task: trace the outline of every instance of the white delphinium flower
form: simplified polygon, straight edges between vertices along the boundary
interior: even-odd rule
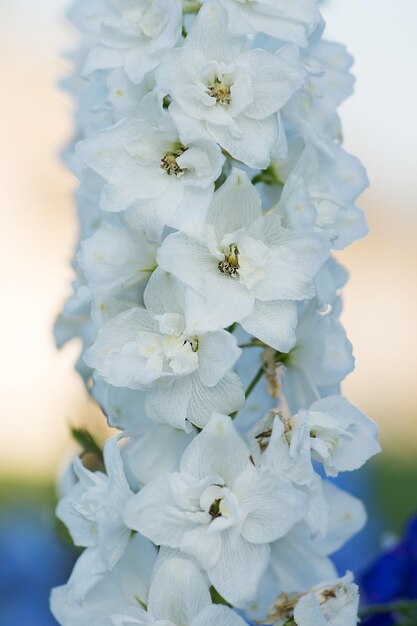
[[[145,308],[136,307],[122,313],[107,323],[99,330],[96,342],[85,354],[85,361],[106,381],[114,386],[148,390],[145,405],[148,416],[158,422],[185,429],[187,419],[198,426],[203,427],[212,411],[222,406],[231,412],[241,407],[244,401],[243,389],[239,379],[232,369],[241,352],[234,337],[229,333],[223,330],[202,333],[197,330],[201,320],[189,316],[187,310],[187,290],[171,275],[156,269],[149,282],[144,295]]]
[[[277,375],[281,380],[283,394],[291,412],[295,413],[301,408],[307,408],[322,396],[338,393],[340,382],[354,369],[354,358],[352,354],[352,346],[341,323],[332,315],[323,315],[317,311],[316,304],[313,300],[300,317],[296,331],[296,340],[295,345],[285,360],[285,365],[278,368]]]
[[[337,111],[338,106],[351,95],[353,91],[354,79],[350,71],[353,59],[347,52],[343,45],[321,40],[305,50],[301,51],[299,56],[294,48],[287,48],[288,60],[294,62],[296,58],[307,72],[308,77],[303,88],[294,95],[283,110],[284,119],[301,135],[307,144],[313,144],[326,152],[328,140],[340,142],[342,135],[341,123]]]
[[[207,572],[210,581],[221,595],[235,606],[242,607],[255,596],[259,582],[269,563],[270,543],[285,535],[302,516],[303,496],[284,479],[280,479],[253,465],[248,447],[236,430],[230,418],[222,415],[214,415],[202,431],[191,443],[182,456],[180,471],[152,482],[145,486],[126,507],[125,523],[157,544],[177,548],[194,557]]]
[[[329,143],[329,152],[320,151],[312,145],[306,147],[299,161],[285,184],[278,207],[279,212],[283,215],[284,224],[293,229],[317,228],[327,236],[333,249],[341,249],[366,235],[368,231],[365,217],[363,211],[355,205],[356,199],[368,185],[366,173],[360,162],[337,145]]]
[[[359,620],[358,615],[359,598],[358,587],[352,582],[353,576],[349,573],[343,578],[319,584],[308,592],[302,595],[290,594],[289,596],[283,592],[270,608],[269,613],[264,623],[268,624],[272,623],[276,626],[284,626],[293,623],[297,626],[356,626]]]
[[[254,426],[249,435],[249,442],[255,463],[279,478],[283,476],[305,494],[305,507],[303,513],[303,519],[309,528],[311,533],[323,537],[327,531],[328,525],[328,508],[323,495],[322,481],[318,474],[313,470],[307,432],[303,439],[300,433],[298,441],[292,441],[290,428],[281,413],[276,410],[271,410]],[[300,429],[303,434],[307,428],[300,424]]]
[[[105,222],[92,236],[82,241],[78,260],[88,284],[93,299],[97,306],[103,307],[109,298],[129,300],[137,305],[143,302],[143,291],[152,273],[156,267],[156,256],[157,244],[147,238],[142,229],[138,229],[135,224],[126,219],[115,217],[112,222]]]
[[[104,178],[107,183],[102,190],[100,205],[103,210],[117,212],[133,207],[137,220],[149,231],[159,234],[165,224],[185,230],[191,230],[202,223],[214,191],[214,182],[220,176],[224,159],[219,148],[212,140],[201,138],[188,142],[184,142],[170,115],[164,110],[157,94],[153,93],[144,98],[134,119],[126,119],[77,145],[77,153],[85,163]]]
[[[352,574],[348,574],[334,583],[331,582],[327,584],[322,583],[316,587],[300,599],[294,609],[294,620],[297,626],[310,626],[313,622],[315,626],[355,626],[359,622],[358,613],[359,598],[358,587],[353,582]]]
[[[262,454],[260,463],[279,476],[282,472],[297,484],[308,484],[314,477],[313,461],[322,463],[327,475],[334,477],[341,471],[350,471],[358,469],[371,457],[379,452],[378,431],[376,424],[355,407],[346,399],[339,395],[329,396],[314,403],[307,409],[301,409],[294,415],[286,417],[281,413],[270,412],[256,429],[254,436]]]
[[[162,475],[179,469],[181,456],[195,435],[195,430],[190,432],[153,422],[147,418],[145,408],[146,392],[124,388],[114,387],[101,380],[95,380],[92,393],[103,411],[110,426],[122,430],[124,435],[128,437],[121,450],[125,471],[130,485],[133,490],[138,490],[140,486]]]
[[[315,279],[315,283],[317,294],[318,311],[327,314],[332,313],[333,317],[337,317],[341,313],[343,304],[341,297],[341,290],[347,282],[349,275],[346,269],[331,256],[321,268]]]
[[[147,604],[152,572],[157,555],[157,550],[151,542],[137,534],[129,538],[124,554],[112,569],[78,602],[73,599],[71,591],[71,581],[65,585],[52,590],[50,603],[52,613],[61,626],[113,626],[110,616],[115,613],[132,610],[135,606]]]
[[[85,468],[79,458],[74,459],[74,471],[78,480],[66,496],[59,502],[56,513],[58,518],[67,526],[75,545],[87,548],[78,560],[67,587],[69,596],[76,601],[81,601],[88,593],[116,564],[123,555],[131,534],[130,530],[123,522],[123,511],[128,501],[133,495],[126,480],[117,440],[114,438],[107,441],[104,448],[104,459],[106,474],[99,471],[92,472]]]
[[[296,234],[282,227],[279,215],[273,212],[263,216],[260,196],[243,171],[235,169],[215,195],[208,213],[206,226],[198,236],[192,237],[180,232],[167,236],[157,254],[157,263],[167,271],[171,272],[201,296],[201,306],[207,317],[210,313],[212,325],[225,327],[238,321],[247,332],[257,337],[276,349],[288,352],[296,342],[294,332],[297,321],[296,301],[312,298],[315,294],[313,279],[328,256],[327,242],[318,233]]]
[[[115,626],[132,626],[140,624],[146,626],[156,625],[187,626],[244,626],[245,622],[230,608],[212,603],[206,579],[194,562],[177,551],[161,550],[157,561],[152,579],[146,611],[138,606],[127,611],[111,615],[111,623]]]
[[[293,42],[300,46],[307,46],[307,38],[321,21],[321,17],[317,5],[317,0],[278,0],[218,0],[228,12],[228,28],[230,32],[237,34],[256,33],[261,32],[282,41]]]
[[[236,159],[254,168],[267,167],[281,127],[278,123],[277,114],[304,81],[304,73],[300,67],[284,60],[279,52],[272,54],[260,49],[247,50],[250,45],[248,38],[231,36],[227,28],[227,12],[217,3],[210,2],[202,8],[183,46],[172,51],[164,59],[156,74],[157,84],[168,92],[173,101],[170,110],[186,140],[190,141],[202,136],[211,138]]]
[[[106,79],[107,95],[106,93],[107,106],[111,109],[113,116],[113,123],[127,117],[134,117],[139,108],[143,98],[155,89],[155,82],[153,74],[148,74],[139,85],[133,84],[123,69],[118,68],[108,74]]]
[[[146,75],[158,66],[165,51],[175,46],[181,34],[182,24],[182,0],[79,0],[71,11],[70,16],[75,25],[83,32],[89,34],[95,43],[90,50],[85,62],[84,71],[87,75],[99,69],[112,69],[122,67],[134,83],[140,83]]]
[[[351,59],[343,46],[321,40],[323,23],[315,0],[76,0],[70,17],[84,34],[80,51],[73,55],[76,73],[65,84],[79,102],[74,139],[64,158],[81,183],[77,195],[81,233],[73,266],[77,274],[73,292],[55,329],[59,342],[81,335],[85,357],[80,369],[89,390],[120,435],[104,444],[105,473],[89,471],[78,458],[57,512],[78,546],[85,547],[67,584],[53,591],[51,607],[62,626],[245,626],[241,617],[231,608],[211,602],[228,602],[248,618],[284,626],[353,626],[357,623],[358,593],[350,575],[339,580],[329,556],[363,526],[366,515],[360,502],[320,477],[317,463],[329,477],[357,468],[379,451],[376,426],[339,394],[340,384],[354,364],[350,342],[338,320],[346,273],[330,255],[330,249],[342,249],[366,233],[365,219],[355,203],[368,182],[363,166],[340,147],[342,132],[337,107],[352,92]],[[245,400],[260,381],[259,393],[269,384],[270,398]],[[244,347],[248,354],[233,371]],[[246,395],[239,376],[248,383]],[[231,419],[243,407],[235,425]]]

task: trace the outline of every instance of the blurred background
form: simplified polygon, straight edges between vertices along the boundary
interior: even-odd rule
[[[73,104],[56,84],[70,70],[61,56],[74,40],[74,33],[63,17],[68,0],[0,0],[0,68],[2,83],[0,102],[0,212],[3,237],[0,249],[2,349],[0,353],[1,386],[0,443],[0,626],[55,624],[48,615],[46,600],[49,587],[66,580],[72,556],[63,538],[53,533],[54,523],[50,512],[54,499],[54,482],[73,452],[68,426],[86,424],[99,438],[102,421],[73,369],[79,348],[74,342],[58,354],[52,341],[52,323],[68,292],[72,273],[69,265],[77,232],[72,196],[77,183],[59,161],[59,152],[71,134]],[[329,0],[322,5],[328,25],[327,38],[344,42],[355,57],[356,93],[342,108],[346,149],[360,157],[367,167],[372,185],[362,198],[372,235],[338,255],[352,275],[345,292],[344,322],[355,350],[357,368],[344,385],[344,393],[379,423],[384,451],[357,479],[352,489],[365,494],[379,533],[373,533],[373,550],[390,534],[399,533],[407,517],[417,509],[417,279],[417,201],[416,164],[417,126],[414,115],[417,92],[415,77],[417,6],[415,0],[383,1],[377,0]],[[24,607],[10,609],[10,594],[22,594],[13,577],[38,601],[39,620],[24,617]],[[29,590],[33,572],[25,579],[29,561],[42,560],[42,576],[37,569],[37,588]]]

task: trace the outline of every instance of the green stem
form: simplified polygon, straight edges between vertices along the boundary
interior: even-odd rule
[[[183,7],[183,14],[187,14],[198,13],[202,6],[200,2],[190,2],[184,6]]]
[[[372,615],[388,613],[402,613],[410,610],[411,609],[417,609],[417,600],[415,601],[403,601],[395,603],[389,604],[381,604],[370,606],[365,608],[360,611],[360,617],[362,618],[367,617]]]
[[[265,367],[261,366],[253,379],[246,390],[245,395],[246,400],[250,395],[262,377],[264,373],[264,368]]]
[[[254,341],[242,344],[239,345],[239,348],[247,348],[258,347],[265,348],[266,346],[264,343],[259,340],[256,340]]]

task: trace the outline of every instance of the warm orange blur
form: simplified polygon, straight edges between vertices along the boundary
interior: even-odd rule
[[[54,318],[68,292],[71,275],[69,264],[76,235],[76,220],[71,198],[76,182],[60,163],[58,152],[71,133],[72,105],[55,84],[68,69],[58,56],[70,38],[70,32],[59,21],[58,1],[42,23],[31,21],[35,8],[29,0],[17,0],[9,13],[8,6],[0,6],[0,70],[2,78],[2,96],[0,100],[0,199],[3,241],[0,248],[1,286],[0,326],[3,338],[0,355],[1,399],[0,474],[24,475],[28,477],[52,476],[69,445],[67,422],[82,423],[97,415],[72,367],[79,348],[73,344],[59,354],[54,348],[51,331]],[[403,131],[407,149],[402,152],[389,145],[390,137],[381,126],[381,143],[376,145],[375,123],[364,117],[364,103],[369,102],[370,94],[359,55],[357,66],[359,78],[358,93],[344,109],[345,126],[349,149],[358,154],[369,166],[373,180],[372,190],[366,193],[362,203],[368,214],[372,235],[338,256],[351,272],[351,280],[345,292],[344,322],[355,348],[358,367],[344,387],[350,398],[380,423],[384,446],[400,454],[411,454],[417,450],[417,332],[416,328],[417,290],[415,276],[417,257],[415,238],[417,214],[412,208],[417,196],[414,178],[409,177],[408,186],[401,184],[409,148],[400,112],[396,122]],[[384,107],[383,92],[374,95],[382,81],[373,86],[372,96]],[[356,31],[346,36],[354,53]],[[388,179],[385,153],[392,163]]]

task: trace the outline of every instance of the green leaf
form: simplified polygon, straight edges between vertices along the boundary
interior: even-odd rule
[[[210,586],[210,591],[211,597],[213,604],[219,604],[224,605],[230,607],[232,606],[224,599],[214,587],[215,586]]]
[[[78,428],[71,426],[70,428],[71,434],[73,438],[82,449],[81,456],[89,454],[93,455],[101,465],[104,465],[104,461],[103,452],[101,448],[87,429],[82,428]]]

